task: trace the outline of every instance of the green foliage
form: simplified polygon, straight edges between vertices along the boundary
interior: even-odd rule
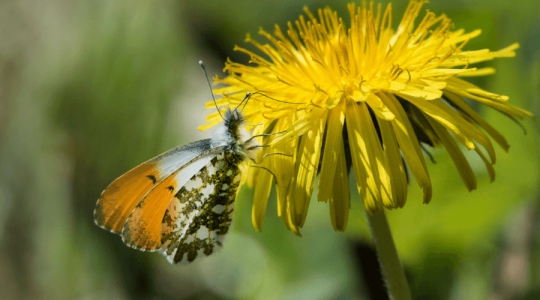
[[[256,32],[260,25],[270,32],[276,22],[283,28],[300,15],[305,4],[313,11],[328,5],[340,12],[346,20],[346,2],[224,1],[79,1],[71,3],[49,0],[35,5],[12,1],[0,2],[2,40],[0,44],[0,260],[0,299],[122,298],[325,299],[366,299],[370,287],[365,285],[360,265],[353,244],[370,242],[366,218],[358,195],[354,193],[347,231],[343,234],[332,231],[327,204],[313,201],[301,239],[288,232],[276,214],[275,195],[272,191],[262,234],[254,231],[251,225],[252,191],[245,187],[239,196],[234,223],[222,253],[187,267],[169,265],[159,254],[142,253],[124,246],[119,238],[93,225],[92,210],[102,190],[118,175],[174,145],[188,142],[169,125],[194,113],[184,110],[192,93],[208,94],[201,73],[192,74],[199,59],[211,56],[216,62],[208,70],[221,68],[227,56],[245,63],[249,58],[232,51],[234,44],[242,45],[246,32],[263,42]],[[531,299],[540,294],[540,240],[534,230],[540,227],[538,212],[539,159],[538,154],[538,122],[524,121],[527,135],[507,117],[479,106],[480,113],[506,136],[511,146],[508,154],[497,147],[496,181],[491,184],[482,163],[473,155],[467,156],[478,179],[478,190],[468,193],[446,152],[434,152],[437,164],[427,163],[434,187],[432,204],[421,205],[421,191],[412,181],[407,206],[387,214],[416,299],[473,299],[500,296],[504,299]],[[540,45],[537,0],[519,1],[436,2],[425,5],[428,10],[449,15],[460,29],[483,29],[483,34],[468,45],[467,49],[499,49],[517,41],[521,45],[516,58],[501,59],[484,64],[497,68],[497,73],[474,82],[491,91],[510,96],[510,102],[539,114]],[[516,246],[523,263],[518,276],[509,272],[504,263]],[[192,128],[180,128],[186,134],[204,122],[202,114]],[[396,11],[403,11],[404,1],[394,4]],[[505,288],[515,280],[514,289]],[[184,82],[201,82],[192,86]]]

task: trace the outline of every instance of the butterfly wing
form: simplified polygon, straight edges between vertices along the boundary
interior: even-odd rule
[[[123,241],[128,245],[139,250],[150,251],[158,250],[162,246],[161,241],[161,224],[167,208],[169,204],[178,192],[189,180],[222,151],[222,146],[207,151],[194,158],[156,185],[141,199],[125,222],[122,232]]]
[[[167,209],[161,226],[162,230],[161,241],[163,245],[161,250],[171,263],[190,263],[202,254],[207,256],[213,253],[217,248],[222,246],[223,237],[227,233],[232,220],[234,205],[241,176],[239,165],[241,159],[233,154],[224,151],[216,156],[188,181],[174,196]]]
[[[123,175],[110,184],[103,192],[97,203],[94,213],[95,222],[98,226],[116,233],[121,232],[127,219],[141,199],[155,186],[167,178],[174,172],[193,159],[202,153],[211,149],[211,144],[210,139],[206,139],[175,148],[152,159],[136,167]]]

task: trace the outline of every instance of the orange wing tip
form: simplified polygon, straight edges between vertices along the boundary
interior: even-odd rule
[[[96,225],[115,233],[121,233],[125,222],[135,207],[146,193],[154,187],[160,176],[157,164],[152,162],[142,164],[121,176],[112,182],[102,193],[98,200],[94,214],[94,218]]]

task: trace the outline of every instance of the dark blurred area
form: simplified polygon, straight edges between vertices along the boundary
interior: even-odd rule
[[[234,224],[222,252],[188,266],[172,266],[160,254],[140,252],[124,246],[120,237],[94,226],[93,210],[100,193],[113,180],[136,165],[175,146],[211,135],[210,131],[198,132],[196,128],[204,123],[204,103],[211,97],[197,62],[204,59],[210,75],[224,76],[222,69],[227,58],[246,64],[250,58],[233,50],[234,45],[250,47],[243,42],[247,32],[261,42],[267,42],[256,34],[260,26],[271,33],[275,23],[282,27],[298,18],[305,4],[313,11],[329,5],[348,21],[347,1],[162,1],[25,1],[0,1],[0,299],[384,299],[385,295],[359,194],[353,189],[349,224],[345,234],[332,231],[328,205],[313,199],[301,239],[288,232],[276,212],[275,191],[272,191],[262,233],[255,232],[250,222],[253,191],[245,186],[238,197]],[[436,164],[427,163],[434,187],[434,199],[430,205],[421,205],[421,190],[412,181],[406,207],[387,214],[415,299],[540,299],[540,223],[538,122],[524,120],[527,135],[507,117],[478,105],[479,112],[508,139],[511,148],[508,154],[498,147],[497,178],[492,184],[480,158],[466,154],[478,179],[478,190],[468,193],[447,153],[434,151]],[[483,34],[469,43],[465,49],[501,49],[517,41],[521,45],[516,58],[504,58],[482,64],[497,68],[497,74],[470,80],[489,91],[510,96],[510,102],[539,115],[540,79],[540,3],[536,0],[506,1],[477,1],[431,2],[424,7],[438,14],[445,13],[456,23],[456,29],[483,29]],[[394,2],[394,24],[398,23],[407,1]]]

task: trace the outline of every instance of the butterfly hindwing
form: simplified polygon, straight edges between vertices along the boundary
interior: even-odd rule
[[[171,263],[190,263],[202,254],[207,256],[213,253],[217,248],[222,246],[223,237],[227,233],[232,220],[235,200],[241,176],[239,165],[241,158],[230,152],[224,151],[215,157],[186,183],[175,195],[168,207],[162,222],[162,251]]]
[[[179,190],[185,184],[221,151],[223,147],[216,147],[201,154],[190,161],[164,179],[156,185],[142,198],[126,221],[122,231],[122,236],[123,240],[127,245],[140,250],[151,251],[158,250],[161,246],[161,223],[169,204]]]
[[[127,219],[141,199],[155,186],[185,164],[202,153],[211,149],[211,143],[210,139],[205,139],[175,148],[156,157],[134,168],[117,179],[105,189],[97,203],[94,213],[95,223],[99,226],[113,232],[120,233]]]

